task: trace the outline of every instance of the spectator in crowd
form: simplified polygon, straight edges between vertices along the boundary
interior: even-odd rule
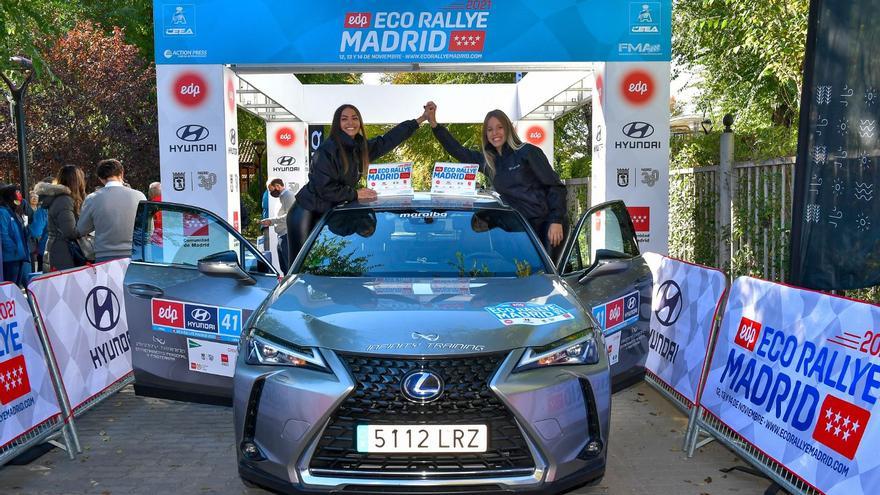
[[[70,269],[77,266],[72,257],[68,245],[68,241],[75,241],[80,237],[76,230],[76,223],[80,213],[81,207],[86,195],[86,183],[84,174],[79,167],[72,165],[64,165],[57,173],[53,183],[42,182],[36,185],[35,190],[39,197],[41,206],[47,211],[47,246],[48,260],[43,261],[49,265],[49,271]]]
[[[150,201],[162,202],[161,189],[161,182],[153,182],[149,185],[148,192],[148,197]]]
[[[278,235],[278,249],[279,265],[283,273],[286,273],[290,261],[289,257],[286,216],[296,200],[293,192],[285,186],[283,179],[277,178],[271,180],[267,188],[268,193],[273,197],[280,199],[281,203],[278,213],[275,217],[261,219],[261,225],[264,227],[274,226],[275,230]]]
[[[108,159],[99,161],[96,172],[103,187],[89,196],[83,204],[81,214],[76,227],[81,236],[95,231],[95,252],[96,262],[107,261],[114,259],[130,257],[132,252],[132,234],[138,203],[147,199],[142,193],[124,186],[124,168],[118,160]]]
[[[261,202],[262,210],[262,215],[260,218],[269,218],[269,195],[268,191],[269,183],[268,181],[266,184],[266,189],[263,193]],[[269,251],[269,246],[268,227],[262,227],[261,232],[264,241],[263,246],[264,251]]]
[[[29,271],[29,251],[27,247],[27,237],[25,225],[21,214],[22,208],[22,196],[17,186],[11,184],[0,187],[0,237],[2,237],[2,248],[3,280],[14,283],[22,287],[26,284]]]
[[[150,242],[152,246],[162,246],[163,242],[162,237],[163,236],[162,229],[162,215],[160,210],[153,215],[153,230],[150,237]],[[149,185],[147,198],[151,201],[162,202],[161,189],[161,182],[153,182]]]
[[[28,242],[31,255],[31,260],[34,270],[38,272],[42,272],[45,252],[48,238],[48,231],[47,227],[48,219],[48,213],[46,209],[39,204],[39,196],[36,190],[30,194],[30,205],[33,212],[28,225]]]

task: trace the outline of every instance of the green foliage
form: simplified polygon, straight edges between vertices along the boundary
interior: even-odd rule
[[[304,272],[324,276],[358,277],[364,275],[370,269],[376,266],[368,266],[369,258],[365,256],[355,256],[354,252],[343,253],[350,242],[342,238],[332,237],[322,237],[317,240],[308,253],[303,266]]]
[[[797,122],[809,4],[809,0],[773,0],[751,1],[721,0],[677,0],[674,5],[673,52],[675,59],[682,68],[702,72],[703,78],[700,104],[710,115],[719,116],[729,112],[737,115],[740,130],[766,127],[770,124],[788,127]]]

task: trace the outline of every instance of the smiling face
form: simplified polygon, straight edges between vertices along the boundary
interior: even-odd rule
[[[357,111],[354,108],[348,107],[342,110],[340,118],[340,127],[344,133],[353,138],[360,132],[361,124],[360,118]]]
[[[486,123],[485,130],[488,142],[496,148],[501,149],[507,138],[505,129],[501,121],[494,117],[490,117]]]

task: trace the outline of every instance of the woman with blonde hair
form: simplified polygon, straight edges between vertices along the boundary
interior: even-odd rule
[[[567,231],[566,189],[541,149],[531,144],[522,142],[517,135],[508,116],[502,110],[491,110],[485,117],[482,130],[482,150],[464,148],[449,132],[446,127],[436,122],[436,105],[430,101],[426,106],[428,117],[434,136],[448,153],[460,162],[478,164],[481,172],[491,180],[495,189],[504,201],[521,213],[529,222],[553,260],[560,254]]]
[[[48,235],[47,250],[49,257],[48,264],[51,271],[68,269],[77,266],[70,252],[68,241],[75,241],[79,236],[76,229],[76,225],[81,207],[86,195],[85,178],[81,169],[73,165],[64,165],[57,173],[53,183],[39,183],[35,188],[41,203],[48,213],[48,222],[47,227]]]

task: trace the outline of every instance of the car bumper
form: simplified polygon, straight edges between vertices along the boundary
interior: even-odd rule
[[[314,460],[326,454],[322,440],[326,429],[337,428],[335,412],[346,407],[346,401],[358,387],[361,375],[352,372],[350,358],[327,352],[322,353],[332,373],[309,370],[247,365],[240,356],[235,378],[234,408],[240,473],[242,478],[283,493],[393,493],[389,489],[407,493],[559,493],[600,478],[604,473],[608,439],[610,408],[610,378],[604,358],[600,365],[559,367],[511,373],[523,352],[516,351],[503,358],[485,385],[509,412],[532,460],[526,468],[473,470],[461,469],[442,472],[397,472],[390,468],[369,471],[359,467],[353,470],[316,468]],[[247,456],[241,451],[246,442],[258,448],[258,456]],[[590,442],[598,442],[599,450],[586,448]]]

